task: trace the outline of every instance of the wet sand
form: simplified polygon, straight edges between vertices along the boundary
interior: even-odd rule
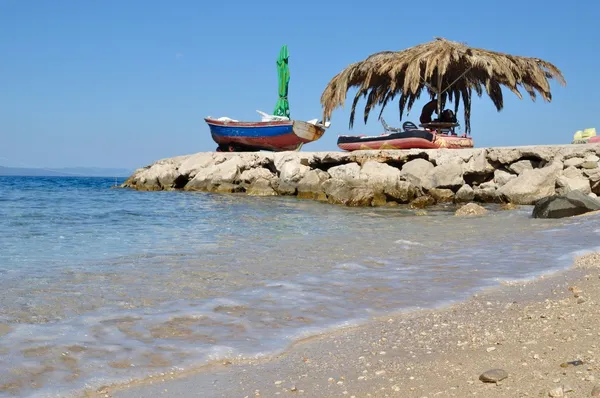
[[[124,386],[107,387],[86,395],[96,397],[264,397],[287,396],[326,397],[546,397],[550,396],[589,397],[596,384],[600,384],[600,252],[577,257],[573,269],[528,283],[516,283],[485,291],[466,301],[434,310],[422,310],[385,317],[362,326],[349,328],[301,341],[276,358],[220,364],[182,375],[167,375]],[[499,383],[485,383],[479,380],[480,374],[492,368],[503,368],[509,375]]]

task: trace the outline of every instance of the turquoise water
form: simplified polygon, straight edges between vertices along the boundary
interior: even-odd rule
[[[599,234],[597,216],[560,220],[531,220],[531,207],[493,213],[481,218],[459,218],[447,211],[430,212],[426,217],[401,208],[356,209],[288,198],[177,192],[141,192],[112,188],[113,178],[0,177],[0,369],[0,396],[66,396],[90,388],[168,371],[177,371],[218,359],[254,357],[281,351],[294,340],[340,326],[356,324],[373,316],[406,309],[433,307],[469,297],[475,290],[509,280],[520,280],[567,267],[573,252],[593,248]]]

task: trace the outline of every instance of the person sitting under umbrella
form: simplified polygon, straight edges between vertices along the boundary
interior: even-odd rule
[[[423,106],[422,111],[420,117],[420,122],[421,124],[430,123],[432,122],[432,116],[435,111],[437,115],[437,101],[434,96],[432,100]]]
[[[434,97],[431,101],[424,105],[422,112],[420,116],[420,120],[421,124],[425,124],[434,122],[443,123],[458,123],[453,111],[449,109],[445,109],[436,119],[431,119],[434,112],[438,113],[437,110],[437,101]],[[453,127],[449,129],[452,135],[456,135]],[[438,131],[442,131],[442,129]]]
[[[437,101],[434,97],[431,101],[424,105],[420,118],[421,124],[435,122],[456,123],[457,121],[453,111],[449,109],[445,109],[440,116],[438,114],[438,118],[432,120],[432,116],[434,112],[437,114]]]

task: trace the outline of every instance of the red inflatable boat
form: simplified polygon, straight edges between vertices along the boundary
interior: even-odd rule
[[[366,150],[395,149],[406,149],[417,148],[421,149],[452,148],[456,149],[463,148],[473,148],[473,142],[472,137],[441,134],[435,132],[424,130],[409,130],[407,131],[392,133],[388,133],[377,136],[361,136],[339,135],[337,143],[338,147],[345,151]]]
[[[458,149],[463,148],[473,148],[473,139],[467,135],[459,136],[454,133],[454,127],[459,124],[452,122],[435,122],[422,124],[420,129],[413,123],[408,121],[403,124],[403,129],[389,127],[382,118],[381,121],[386,133],[377,136],[353,135],[339,135],[337,143],[338,147],[346,151],[365,150],[398,149],[410,149],[414,148],[423,149],[448,148]]]

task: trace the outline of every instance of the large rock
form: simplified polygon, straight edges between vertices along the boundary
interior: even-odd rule
[[[185,189],[190,191],[212,189],[209,187],[234,183],[241,173],[240,172],[241,168],[245,166],[243,160],[239,157],[231,157],[231,158],[221,163],[209,166],[198,170],[194,178],[186,184]]]
[[[461,175],[466,175],[473,176],[473,179],[477,179],[494,171],[489,171],[487,167],[491,167],[485,156],[485,149],[464,149],[458,151],[454,149],[440,149],[435,151],[431,151],[427,153],[430,163],[436,168],[442,169],[451,164],[462,169]],[[428,189],[432,187],[430,183],[431,180],[426,178],[426,182],[422,185]],[[433,169],[429,169],[429,174],[433,173]]]
[[[270,181],[264,178],[258,178],[247,188],[246,193],[252,196],[274,196],[278,194],[272,187]]]
[[[509,170],[518,175],[522,174],[525,170],[530,170],[536,167],[538,167],[537,166],[539,162],[535,162],[531,160],[529,160],[523,159],[511,164],[508,168]]]
[[[499,200],[497,192],[497,185],[493,180],[482,183],[474,188],[474,197],[476,201],[486,203],[491,203],[498,202]]]
[[[597,155],[591,155],[587,156],[584,161],[581,165],[582,168],[589,169],[594,169],[598,168],[599,163],[600,159]]]
[[[280,195],[296,195],[297,191],[297,183],[303,178],[305,174],[311,170],[308,166],[302,164],[296,159],[288,159],[288,161],[279,163],[279,178],[276,182],[271,184]]]
[[[276,168],[279,172],[279,177],[276,181],[270,183],[279,195],[297,195],[297,183],[312,169],[305,164],[308,160],[295,157],[290,152],[282,155],[280,153],[275,159]]]
[[[282,166],[288,162],[292,162],[301,164],[308,165],[311,159],[309,158],[314,158],[314,156],[307,156],[307,154],[293,151],[285,151],[281,152],[269,153],[272,158],[275,167],[277,171],[281,172]],[[269,152],[263,152],[262,153],[266,154]]]
[[[573,166],[564,169],[562,174],[558,176],[556,183],[557,188],[558,186],[557,192],[560,194],[564,194],[570,191],[578,190],[586,194],[590,194],[591,190],[590,182],[588,178],[584,176],[582,171]]]
[[[388,198],[401,203],[407,203],[413,199],[418,195],[418,190],[412,183],[408,181],[399,180],[391,184],[384,187],[383,192]]]
[[[332,167],[327,170],[332,178],[337,179],[344,181],[351,182],[359,180],[361,168],[359,164],[355,162],[350,163]]]
[[[472,201],[475,197],[475,194],[473,189],[470,185],[466,184],[465,184],[456,192],[455,197],[455,201],[458,202],[468,202]]]
[[[434,167],[432,163],[424,159],[418,158],[405,163],[400,171],[400,175],[406,180],[412,182],[416,186],[422,186],[427,185],[426,181],[430,178],[430,174]]]
[[[323,182],[329,179],[330,175],[326,172],[319,169],[314,169],[307,172],[301,180],[297,184],[297,196],[301,199],[311,199],[315,200],[326,201],[327,197],[323,188]]]
[[[495,190],[496,188],[497,190],[497,184],[492,180],[493,181],[488,181],[483,183],[478,186],[481,189],[487,189],[491,188]]]
[[[413,209],[422,209],[424,208],[435,204],[435,200],[432,196],[428,195],[421,195],[423,196],[419,196],[414,199],[409,203],[409,207]]]
[[[566,159],[564,162],[564,166],[565,168],[572,167],[580,167],[584,161],[584,158],[580,157],[571,157],[573,158]]]
[[[563,166],[561,162],[554,162],[544,168],[524,170],[517,178],[511,180],[497,190],[497,194],[502,198],[512,203],[527,205],[533,204],[540,199],[554,194],[556,181],[559,174]]]
[[[241,183],[250,184],[259,179],[264,179],[268,181],[272,180],[275,176],[272,172],[267,169],[263,167],[259,167],[245,170],[240,174],[239,179]]]
[[[430,186],[424,185],[425,189],[434,188],[449,188],[449,189],[461,187],[465,182],[463,178],[463,169],[461,164],[457,163],[446,163],[442,165],[434,167],[430,174],[430,180],[429,182]]]
[[[281,165],[279,178],[281,182],[289,184],[295,184],[303,178],[308,171],[312,170],[307,166],[295,161],[288,161]]]
[[[524,146],[520,147],[513,147],[503,148],[505,147],[488,148],[487,158],[494,163],[498,163],[504,165],[508,165],[524,158],[543,160],[547,162],[559,160],[562,160],[563,156],[560,152],[564,147],[558,146]],[[567,147],[567,151],[578,150],[573,147]]]
[[[400,170],[385,163],[373,161],[368,161],[363,164],[359,174],[359,179],[363,185],[371,189],[378,194],[382,193],[389,198],[402,203],[406,203],[414,198],[417,194],[417,190],[411,182],[400,179]]]
[[[323,182],[330,178],[330,174],[326,172],[319,169],[315,169],[308,171],[298,183],[298,192],[308,192],[321,191]]]
[[[455,215],[458,216],[477,216],[485,214],[489,211],[476,203],[469,203],[465,205],[456,210]]]
[[[588,177],[591,188],[591,191],[597,195],[600,195],[600,168],[595,168],[597,169],[588,169],[584,170],[583,174]]]
[[[494,171],[494,177],[493,181],[495,182],[498,187],[500,187],[504,185],[511,180],[517,177],[517,175],[513,174],[501,169],[498,169]]]
[[[489,161],[503,165],[508,165],[516,161],[522,157],[522,154],[519,148],[489,148],[487,152],[487,157]]]
[[[353,152],[317,152],[312,154],[312,164],[329,165],[337,165],[345,163],[349,163],[355,161],[355,159],[351,159]]]
[[[124,184],[128,186],[133,186],[139,190],[151,191],[158,190],[170,190],[174,188],[176,181],[181,175],[178,169],[181,162],[187,157],[175,157],[177,158],[163,159],[158,161],[148,167],[136,170],[136,171]]]
[[[383,193],[376,193],[371,189],[363,186],[359,186],[337,178],[330,178],[323,183],[324,192],[326,193],[328,202],[335,204],[340,204],[348,206],[363,206],[380,205],[385,204],[386,200]]]
[[[482,186],[476,187],[474,190],[474,199],[479,202],[486,203],[491,203],[500,202],[501,198],[499,197],[497,189],[494,186],[482,184]]]
[[[600,210],[600,201],[589,196],[579,191],[571,191],[563,195],[555,195],[544,198],[538,201],[534,207],[532,216],[535,218],[559,218],[575,216],[589,212]]]
[[[173,164],[163,164],[161,165],[157,165],[149,169],[146,175],[147,181],[148,183],[154,179],[160,188],[164,190],[168,190],[173,188],[175,181],[180,174],[179,173]]]
[[[431,188],[428,193],[439,203],[449,202],[453,202],[455,194],[452,190],[444,188]]]
[[[583,176],[584,175],[590,178],[590,180],[594,179],[596,176],[600,176],[600,169],[596,168],[594,169],[582,169]]]
[[[215,182],[214,184],[210,184],[206,186],[203,190],[211,192],[220,193],[237,193],[244,192],[244,189],[240,185],[231,183],[223,182]]]
[[[223,156],[218,156],[215,158],[216,153],[206,152],[202,152],[187,157],[185,160],[183,160],[178,169],[181,174],[186,176],[190,179],[193,179],[199,170],[209,166],[224,162],[228,159]]]
[[[386,187],[395,185],[400,179],[400,170],[387,164],[374,161],[366,161],[360,170],[358,178],[365,183],[365,185],[382,190]]]
[[[470,159],[466,162],[462,164],[463,170],[463,175],[485,175],[490,174],[494,172],[494,167],[491,165],[486,156],[486,151],[484,148],[473,153]]]
[[[473,157],[481,153],[483,153],[485,157],[484,149],[474,148],[466,149],[462,149],[459,151],[452,149],[443,148],[436,150],[427,152],[427,157],[434,165],[439,166],[448,163],[455,163],[463,165],[468,162],[472,161]]]

